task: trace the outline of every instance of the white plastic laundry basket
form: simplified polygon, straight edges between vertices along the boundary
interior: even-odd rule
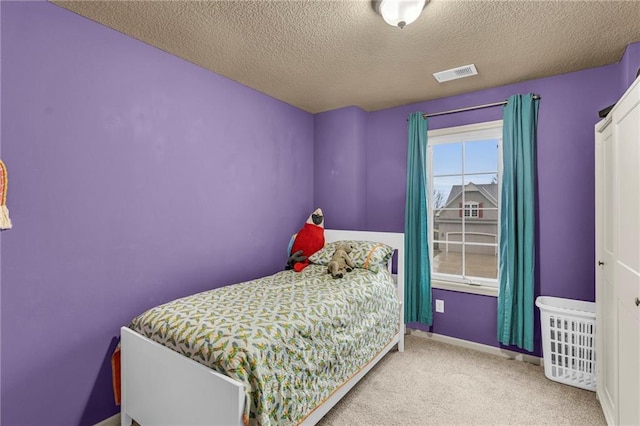
[[[595,332],[595,303],[547,296],[541,296],[536,299],[536,305],[540,310],[543,346],[543,357],[546,377],[555,381],[592,391],[596,391]]]

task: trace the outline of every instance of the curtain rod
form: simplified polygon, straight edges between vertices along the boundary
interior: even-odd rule
[[[492,107],[504,105],[508,103],[506,99],[505,101],[491,103],[480,105],[462,108],[440,112],[432,113],[428,113],[422,114],[423,118],[438,116],[461,112]],[[534,93],[533,98],[534,100],[538,100],[542,98],[538,95]]]

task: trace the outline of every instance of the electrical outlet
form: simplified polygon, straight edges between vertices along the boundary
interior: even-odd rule
[[[436,299],[435,308],[437,313],[444,313],[444,300],[442,300]]]

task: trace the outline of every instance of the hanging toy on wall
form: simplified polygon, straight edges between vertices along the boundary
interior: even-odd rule
[[[7,186],[8,186],[7,172],[5,164],[0,159],[0,230],[12,229],[12,225],[11,221],[9,217],[9,212],[6,203]]]

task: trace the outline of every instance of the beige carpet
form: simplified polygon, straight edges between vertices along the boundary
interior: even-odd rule
[[[406,339],[405,353],[392,351],[317,424],[321,426],[366,425],[476,425],[481,424],[514,425],[605,425],[606,421],[594,393],[546,379],[543,367],[429,340],[423,337],[408,335]]]

